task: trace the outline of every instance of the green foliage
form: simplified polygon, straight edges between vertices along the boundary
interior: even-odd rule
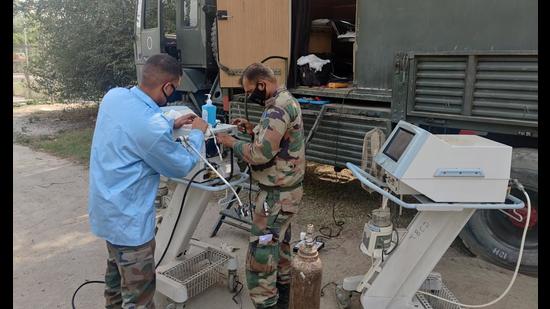
[[[24,36],[25,30],[27,37],[27,44],[32,45],[36,43],[38,34],[37,32],[37,28],[36,24],[24,17],[24,15],[20,12],[13,15],[13,47],[23,47],[25,43]]]
[[[164,13],[164,32],[168,34],[175,34],[176,32],[176,5],[175,0],[163,0],[162,2],[162,6],[164,10],[163,15]]]
[[[110,88],[134,84],[136,80],[133,43],[134,29],[135,0],[91,0],[87,1],[75,0],[28,0],[14,5],[14,10],[22,12],[27,20],[37,26],[37,45],[35,55],[30,58],[29,73],[34,77],[33,90],[43,93],[55,98],[65,100],[87,100],[98,101]]]
[[[45,96],[35,92],[28,88],[27,85],[26,81],[23,79],[13,79],[13,95],[16,96],[23,97],[29,100],[37,99],[38,100],[44,100],[48,98]]]

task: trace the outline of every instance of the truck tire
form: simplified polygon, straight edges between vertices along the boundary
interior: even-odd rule
[[[512,218],[497,210],[477,210],[459,235],[467,248],[474,254],[497,265],[513,270],[516,266],[524,223],[512,223]],[[532,276],[538,276],[538,218],[537,214],[538,206],[538,150],[526,148],[513,149],[511,179],[516,178],[523,184],[529,195],[532,205],[531,226],[527,233],[520,269],[521,273]],[[523,194],[517,190],[511,190],[513,195],[525,201]]]

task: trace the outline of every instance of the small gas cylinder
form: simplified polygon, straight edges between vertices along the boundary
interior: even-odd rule
[[[307,228],[306,241],[299,249],[297,255],[292,259],[289,309],[320,309],[320,297],[322,278],[322,264],[317,251],[314,245],[313,232],[313,224],[308,224]]]

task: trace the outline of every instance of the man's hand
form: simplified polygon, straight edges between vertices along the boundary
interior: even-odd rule
[[[208,123],[203,120],[203,119],[199,117],[195,117],[192,122],[192,128],[194,129],[198,129],[205,133],[208,128]]]
[[[216,133],[216,138],[217,142],[221,144],[226,147],[233,148],[234,145],[236,141],[236,139],[230,135],[225,133],[218,133],[217,135]]]
[[[245,119],[241,118],[237,118],[232,121],[233,126],[234,125],[237,125],[239,130],[242,132],[244,132],[250,135],[253,135],[253,126],[250,122]]]
[[[196,117],[197,119],[197,115],[191,113],[186,115],[185,115],[175,119],[174,124],[174,129],[178,129],[185,125],[191,124]]]

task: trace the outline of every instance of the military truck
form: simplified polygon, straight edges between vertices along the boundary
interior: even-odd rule
[[[146,58],[157,53],[168,53],[180,61],[184,73],[178,92],[180,101],[199,111],[209,92],[218,106],[220,119],[245,116],[253,122],[258,120],[262,110],[260,106],[246,103],[238,79],[244,68],[252,62],[262,62],[271,67],[277,77],[297,98],[306,97],[320,98],[330,104],[317,105],[315,100],[302,106],[308,144],[306,153],[308,160],[343,168],[346,162],[361,164],[363,157],[363,139],[366,132],[379,127],[387,135],[398,120],[406,120],[435,133],[478,134],[514,147],[512,177],[521,180],[533,197],[533,214],[530,222],[525,222],[526,212],[477,211],[460,235],[467,248],[475,254],[504,267],[513,268],[517,260],[522,228],[529,225],[521,269],[523,273],[536,275],[538,267],[538,51],[537,2],[533,0],[469,0],[465,1],[443,0],[408,1],[399,0],[138,0],[135,23],[135,60],[138,77]],[[331,62],[318,71],[297,64],[298,58],[312,54]],[[345,88],[327,88],[327,82],[344,83]]]

